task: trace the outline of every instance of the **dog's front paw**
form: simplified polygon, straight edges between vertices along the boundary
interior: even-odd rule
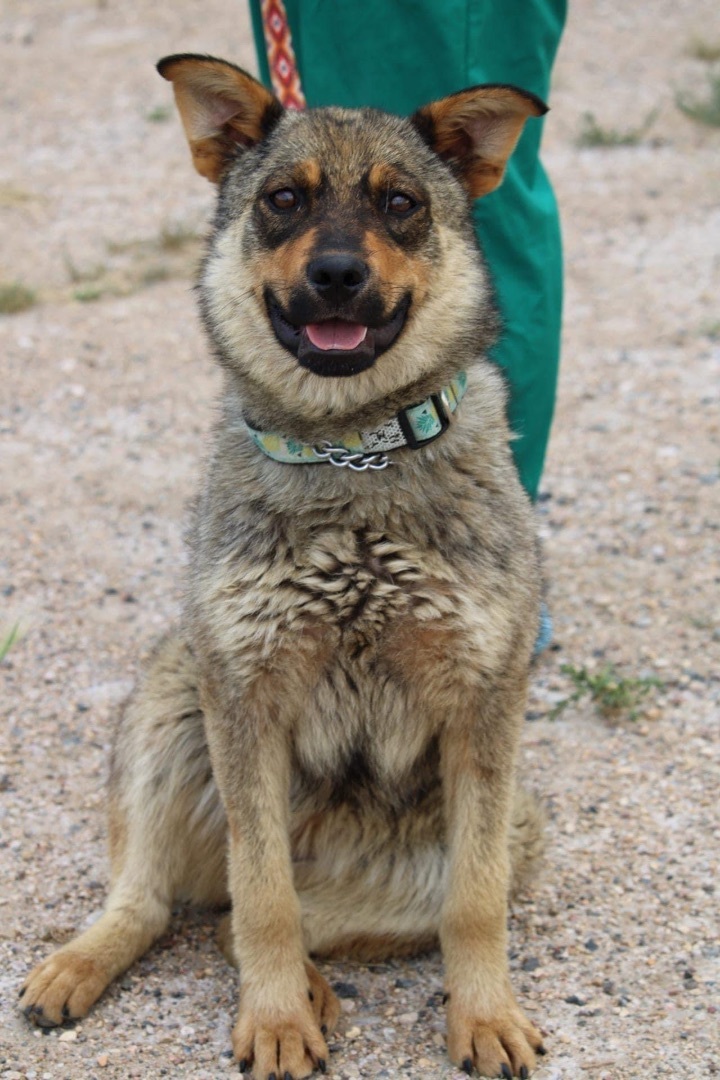
[[[469,1075],[477,1073],[484,1077],[520,1078],[524,1080],[529,1076],[536,1063],[536,1054],[545,1054],[540,1033],[511,998],[506,1007],[489,1016],[462,1006],[451,997],[448,1004],[447,1022],[448,1026],[448,1052],[451,1060]]]
[[[311,1075],[315,1069],[325,1072],[328,1055],[324,1034],[332,1030],[339,1014],[339,1005],[334,994],[325,980],[312,965],[306,964],[309,986],[306,999],[298,1001],[296,1009],[289,1011],[247,1004],[241,988],[241,1000],[238,1018],[232,1034],[233,1050],[243,1072],[251,1068],[257,1080],[300,1080]]]
[[[54,953],[33,969],[20,992],[20,1007],[28,1019],[42,1027],[60,1026],[65,1020],[83,1017],[103,991],[110,980],[106,972],[87,954],[62,949]]]

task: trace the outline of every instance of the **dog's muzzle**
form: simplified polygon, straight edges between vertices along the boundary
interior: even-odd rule
[[[377,318],[378,304],[368,295],[365,302],[357,301],[351,304],[326,304],[319,298],[323,288],[331,290],[334,297],[339,296],[343,290],[362,292],[366,287],[365,280],[361,280],[364,263],[356,259],[357,266],[350,266],[350,259],[328,268],[328,260],[337,256],[314,260],[308,266],[320,283],[316,287],[317,301],[310,301],[305,297],[286,312],[270,291],[266,292],[266,305],[270,321],[278,341],[296,357],[301,366],[322,377],[350,377],[370,368],[379,356],[393,345],[404,327],[412,298],[407,294],[384,321]],[[323,309],[332,311],[332,317],[325,315]],[[348,316],[340,314],[344,306]]]

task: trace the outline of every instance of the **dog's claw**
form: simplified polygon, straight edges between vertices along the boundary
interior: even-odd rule
[[[471,1058],[467,1058],[463,1060],[461,1068],[467,1075],[471,1076],[473,1071],[473,1064]]]
[[[325,1059],[319,1059],[318,1063],[318,1067],[321,1073],[326,1073],[327,1065]]]
[[[544,1045],[542,1045],[537,1048],[536,1053],[541,1056],[545,1056],[548,1052]]]
[[[248,1064],[247,1059],[244,1058],[239,1061],[239,1072],[243,1074],[246,1070]]]
[[[520,1068],[519,1073],[520,1080],[528,1080],[529,1072],[526,1066],[522,1065]]]
[[[500,1076],[505,1080],[512,1080],[512,1072],[509,1067],[506,1063],[502,1063],[501,1068]]]

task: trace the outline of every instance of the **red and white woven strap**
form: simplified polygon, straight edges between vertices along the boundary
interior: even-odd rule
[[[300,110],[305,108],[306,104],[297,67],[286,10],[282,0],[262,0],[261,7],[264,32],[271,80],[276,95],[285,108]]]

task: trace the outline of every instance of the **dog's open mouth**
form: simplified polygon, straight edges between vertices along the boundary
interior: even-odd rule
[[[268,294],[266,300],[270,320],[278,340],[297,358],[300,365],[318,375],[328,377],[345,377],[355,375],[371,367],[379,355],[393,344],[404,327],[410,304],[410,296],[405,297],[396,308],[387,322],[378,327],[336,318],[298,325],[289,320],[272,295]]]

